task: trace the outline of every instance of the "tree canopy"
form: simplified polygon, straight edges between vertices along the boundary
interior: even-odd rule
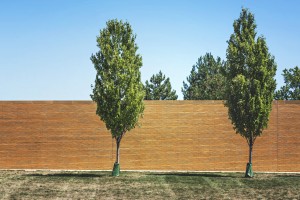
[[[225,96],[225,77],[223,73],[225,68],[225,62],[219,57],[214,58],[211,53],[206,53],[205,55],[200,57],[195,65],[193,66],[190,74],[187,78],[187,83],[183,82],[182,92],[185,100],[224,100]]]
[[[160,70],[159,73],[154,75],[150,78],[150,82],[147,80],[146,79],[145,86],[145,90],[146,94],[145,96],[145,100],[177,100],[178,96],[177,94],[176,96],[176,91],[172,89],[170,81],[170,79],[165,77],[165,76]]]
[[[247,140],[249,147],[249,164],[252,165],[252,147],[257,137],[261,135],[263,130],[267,127],[272,106],[273,96],[276,86],[276,82],[274,78],[277,66],[273,57],[269,52],[265,38],[261,36],[256,37],[256,25],[254,15],[246,9],[242,9],[239,19],[235,20],[233,25],[234,31],[228,42],[227,55],[227,60],[228,68],[226,72],[227,82],[226,94],[227,94],[225,105],[228,107],[228,114],[237,133],[238,133]]]
[[[106,28],[100,30],[100,34],[97,38],[97,44],[99,51],[90,57],[96,71],[96,78],[91,97],[93,101],[97,103],[96,114],[100,116],[101,120],[105,122],[107,129],[111,131],[112,137],[115,138],[117,145],[117,154],[116,163],[119,164],[119,149],[121,140],[127,131],[129,131],[135,127],[144,110],[144,105],[143,101],[144,97],[144,91],[141,79],[140,69],[142,65],[142,57],[137,53],[138,47],[135,41],[136,37],[129,23],[116,20],[109,20],[106,24]]]
[[[285,85],[280,88],[280,90],[276,91],[275,95],[275,99],[280,100],[300,100],[300,70],[298,66],[294,67],[296,68],[286,69],[284,69],[282,74],[284,78]]]

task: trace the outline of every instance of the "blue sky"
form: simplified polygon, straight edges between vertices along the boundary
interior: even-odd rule
[[[296,0],[283,1],[277,0],[232,0],[228,1],[214,0],[207,1],[201,0],[151,0],[146,1],[138,0],[119,0],[115,1],[83,0],[0,0],[0,100],[90,100],[91,86],[95,78],[95,71],[90,59],[91,54],[97,52],[96,39],[100,29],[104,28],[107,20],[117,18],[130,23],[137,37],[136,42],[139,47],[138,53],[143,56],[143,66],[141,70],[143,83],[161,70],[170,80],[180,99],[182,99],[181,86],[199,57],[209,52],[226,60],[227,41],[233,32],[232,22],[238,18],[242,7],[248,8],[255,15],[258,35],[265,36],[270,52],[274,56],[278,66],[276,77],[278,88],[283,85],[282,70],[300,65],[300,1]]]

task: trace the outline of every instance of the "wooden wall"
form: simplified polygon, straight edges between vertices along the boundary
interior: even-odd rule
[[[126,170],[184,170],[207,171],[244,171],[248,158],[248,147],[245,139],[235,133],[227,114],[227,108],[223,106],[222,101],[145,101],[146,107],[140,127],[128,132],[121,143],[121,169]],[[96,105],[90,101],[0,101],[0,169],[47,169],[92,170],[111,170],[115,159],[115,144],[105,126],[95,114]],[[290,172],[300,172],[300,101],[274,101],[268,129],[264,131],[263,136],[258,138],[254,146],[253,167],[255,171]]]

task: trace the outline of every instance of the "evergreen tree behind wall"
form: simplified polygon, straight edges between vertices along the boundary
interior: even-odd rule
[[[165,76],[160,70],[159,73],[154,75],[150,78],[150,81],[147,80],[145,83],[145,86],[144,86],[146,94],[145,96],[145,100],[177,100],[178,96],[175,90],[172,90],[172,85],[171,87],[170,79],[165,77]]]
[[[187,78],[187,83],[183,82],[182,92],[185,100],[224,100],[225,96],[225,78],[224,73],[226,65],[227,64],[218,57],[215,59],[211,53],[206,53],[205,55],[200,57],[197,62],[192,68],[190,75]]]
[[[284,69],[282,74],[284,78],[285,85],[280,88],[280,90],[276,91],[275,95],[275,99],[278,100],[300,100],[300,70],[298,66],[294,67],[296,68],[286,69]]]

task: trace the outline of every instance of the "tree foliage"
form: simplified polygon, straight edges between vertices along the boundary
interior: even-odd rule
[[[264,37],[256,37],[256,25],[254,15],[246,9],[242,9],[239,19],[235,20],[233,25],[234,31],[228,42],[227,55],[227,61],[228,67],[226,75],[227,79],[227,87],[226,92],[227,96],[225,105],[228,107],[228,114],[237,133],[238,133],[247,140],[249,147],[249,163],[252,164],[252,147],[257,137],[261,135],[263,130],[267,127],[271,110],[274,91],[276,87],[276,82],[274,78],[277,67],[273,56],[270,55],[266,42]]]
[[[165,76],[160,70],[159,73],[154,75],[150,78],[150,82],[147,80],[146,79],[145,86],[145,90],[146,94],[145,96],[145,100],[177,100],[178,96],[177,94],[176,96],[176,91],[172,89],[170,81],[170,79],[165,77]]]
[[[223,73],[225,66],[225,62],[221,61],[220,56],[215,59],[211,53],[206,53],[203,57],[201,56],[198,60],[196,64],[192,67],[191,74],[187,78],[187,83],[183,82],[182,92],[185,100],[223,100],[225,97],[225,77]]]
[[[93,101],[97,103],[97,107],[96,114],[100,116],[101,120],[105,122],[107,129],[111,131],[112,137],[116,139],[117,147],[117,156],[116,163],[119,163],[119,146],[122,138],[126,132],[132,130],[137,125],[139,117],[141,117],[144,109],[144,105],[143,101],[144,97],[144,91],[141,79],[140,69],[142,65],[142,57],[137,53],[138,47],[135,41],[136,37],[129,23],[116,20],[109,20],[106,24],[106,28],[100,30],[100,34],[97,38],[97,45],[100,49],[96,54],[91,56],[91,60],[97,73],[95,83],[91,97]]]
[[[295,68],[288,69],[284,69],[282,74],[284,78],[285,85],[280,88],[280,90],[276,91],[275,95],[275,99],[280,100],[300,100],[300,70],[297,65]]]

